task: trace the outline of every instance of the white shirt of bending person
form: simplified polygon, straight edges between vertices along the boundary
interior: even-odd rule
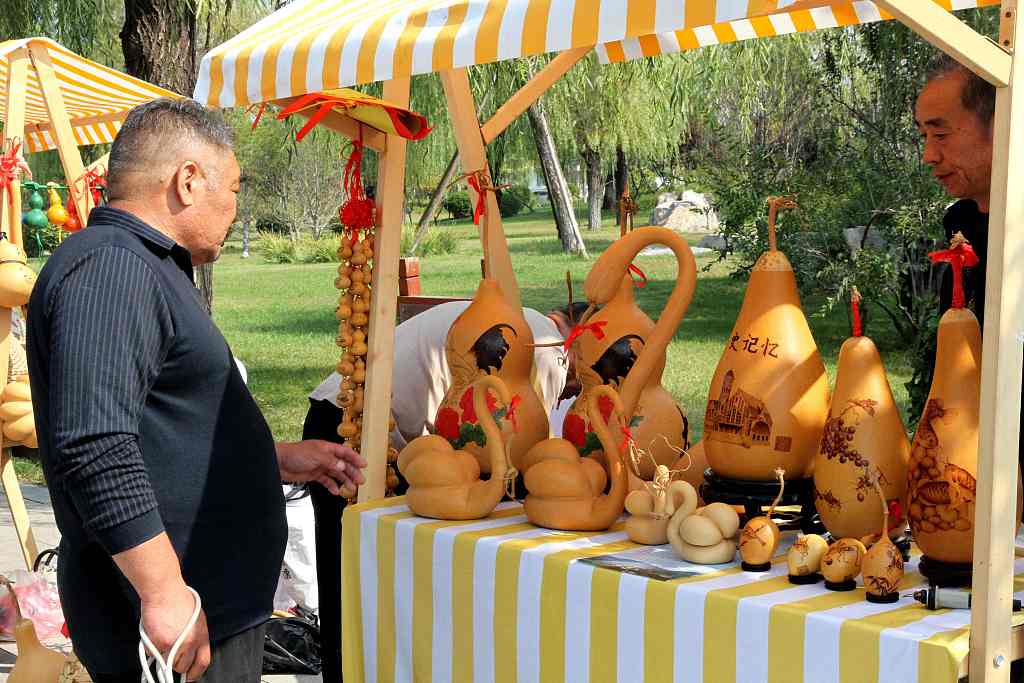
[[[399,451],[411,440],[428,432],[427,423],[432,422],[452,380],[444,350],[449,330],[454,321],[472,303],[467,301],[439,304],[396,326],[391,409],[396,425],[390,436],[391,445]],[[562,346],[535,348],[534,353],[536,383],[547,415],[556,410],[556,403],[565,385],[567,369]],[[562,338],[554,322],[545,315],[524,307],[523,312],[537,344],[561,342]],[[311,399],[332,401],[336,406],[341,377],[335,371],[309,395]],[[564,412],[567,402],[563,400],[560,412]],[[558,422],[556,433],[561,431],[561,417]]]

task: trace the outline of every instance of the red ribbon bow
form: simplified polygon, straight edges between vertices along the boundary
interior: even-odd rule
[[[107,188],[107,182],[105,177],[107,173],[106,167],[101,164],[96,167],[87,169],[78,182],[84,181],[84,191],[92,194],[94,206],[98,206],[102,199],[102,188]]]
[[[511,400],[506,413],[506,418],[511,421],[515,432],[519,432],[519,427],[517,419],[516,410],[521,403],[521,397],[518,395],[514,395]]]
[[[485,192],[481,187],[477,174],[474,173],[467,176],[467,183],[473,188],[477,194],[477,202],[474,210],[473,221],[474,224],[479,224],[479,220],[486,210],[486,196]]]
[[[31,172],[20,151],[21,145],[21,141],[12,141],[7,149],[0,157],[0,190],[6,189],[9,198],[13,203],[13,194],[14,190],[13,185],[24,172],[31,178]]]
[[[624,424],[621,429],[623,436],[623,441],[620,447],[623,452],[628,448],[628,444],[634,440],[630,427]]]
[[[602,320],[591,323],[576,325],[571,331],[564,343],[564,349],[567,351],[577,339],[585,333],[589,331],[593,333],[596,339],[600,340],[604,338],[605,334],[602,328],[608,324],[608,320]]]
[[[628,272],[638,275],[642,279],[638,280],[634,279],[634,283],[638,288],[642,288],[646,286],[648,282],[648,279],[646,275],[640,268],[635,265],[631,263],[628,267]]]
[[[963,238],[961,233],[957,233],[951,242],[953,246],[949,249],[930,253],[929,257],[933,263],[946,262],[950,263],[953,270],[953,285],[952,308],[963,308],[965,304],[962,271],[964,267],[973,267],[979,263],[979,259],[970,244]]]

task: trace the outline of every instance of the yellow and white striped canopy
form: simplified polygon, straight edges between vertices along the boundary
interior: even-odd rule
[[[80,146],[110,142],[114,139],[124,117],[132,107],[159,97],[182,97],[177,94],[79,56],[47,38],[29,38],[0,42],[0,93],[6,93],[7,85],[9,57],[16,49],[42,44],[48,51],[59,82],[76,141]],[[55,148],[55,142],[49,123],[50,117],[45,105],[39,80],[34,68],[29,65],[26,91],[26,126],[24,138],[28,151],[36,152]],[[0,118],[5,118],[5,98],[0,96]]]
[[[334,88],[594,45],[604,61],[617,61],[721,43],[889,19],[870,0],[297,0],[204,55],[195,94],[197,100],[220,107],[248,105]],[[949,10],[997,4],[1000,0],[919,0],[932,1]]]

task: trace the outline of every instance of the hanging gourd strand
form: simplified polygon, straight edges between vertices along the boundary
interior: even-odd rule
[[[342,174],[341,188],[345,198],[337,212],[343,229],[338,250],[339,264],[335,285],[341,292],[336,313],[339,325],[336,343],[343,350],[336,369],[341,378],[336,402],[342,410],[342,419],[337,431],[347,445],[357,451],[361,449],[362,420],[369,339],[369,319],[374,261],[376,206],[366,195],[361,172],[364,145],[361,139],[353,140]],[[385,485],[388,492],[393,493],[399,481],[397,475],[397,451],[388,448]],[[355,491],[344,491],[350,497]]]

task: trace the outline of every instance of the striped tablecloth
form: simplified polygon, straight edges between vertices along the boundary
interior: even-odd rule
[[[664,582],[575,561],[581,558],[636,549],[619,524],[602,533],[558,533],[530,525],[519,504],[503,503],[488,519],[447,523],[410,514],[401,497],[346,508],[343,520],[343,657],[345,682],[435,681],[490,682],[615,681],[619,683],[765,681],[782,683],[917,682],[955,681],[968,647],[969,610],[927,611],[908,597],[888,606],[865,602],[863,588],[844,593],[827,591],[822,584],[798,586],[788,584],[784,557],[777,557],[770,573],[749,573],[729,565],[698,576]],[[923,583],[914,557],[908,564],[901,593]],[[1024,574],[1024,560],[1017,560],[1016,573]]]

